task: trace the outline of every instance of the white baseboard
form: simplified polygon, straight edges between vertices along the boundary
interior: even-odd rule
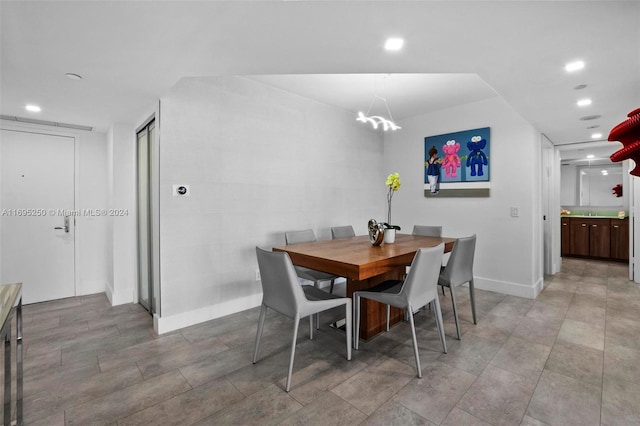
[[[162,334],[193,325],[259,306],[262,302],[262,293],[244,297],[245,298],[236,299],[226,302],[201,308],[194,310],[169,316],[158,317],[154,313],[154,329],[157,334]]]
[[[105,283],[105,293],[111,304],[113,307],[113,297],[112,295],[113,291],[113,287],[111,283],[107,280]]]
[[[214,305],[209,306],[186,312],[168,316],[159,317],[154,313],[154,330],[159,335],[190,326],[256,307],[261,305],[262,299],[262,292],[254,295],[249,296]],[[542,289],[543,285],[542,279],[532,286],[486,279],[476,277],[474,281],[475,288],[485,290],[526,298],[534,299]]]
[[[112,306],[114,306],[131,303],[137,303],[137,300],[135,300],[133,294],[133,290],[130,288],[122,291],[114,292],[113,287],[111,283],[107,281],[105,285],[105,292]]]
[[[490,291],[531,299],[535,299],[539,293],[543,288],[544,283],[542,277],[538,282],[533,285],[526,285],[514,283],[475,277],[474,280],[474,284],[475,288]]]

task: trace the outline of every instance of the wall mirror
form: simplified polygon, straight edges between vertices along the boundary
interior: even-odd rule
[[[561,206],[571,208],[582,207],[617,208],[624,208],[625,197],[616,197],[613,193],[613,188],[624,180],[622,163],[613,163],[608,157],[619,148],[617,144],[607,143],[607,145],[586,145],[577,149],[561,151]]]
[[[579,183],[577,187],[579,198],[579,206],[594,206],[598,207],[613,206],[622,206],[622,197],[616,197],[613,193],[612,188],[618,184],[622,184],[622,164],[602,164],[600,161],[595,163],[577,167],[577,170]]]

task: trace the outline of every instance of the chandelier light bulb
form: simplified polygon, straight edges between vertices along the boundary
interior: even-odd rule
[[[384,131],[401,129],[401,126],[397,125],[392,121],[380,116],[366,116],[363,112],[359,112],[356,120],[365,123],[371,123],[373,129],[377,130],[378,126],[381,125]]]

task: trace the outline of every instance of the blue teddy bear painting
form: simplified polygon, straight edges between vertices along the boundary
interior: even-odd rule
[[[483,167],[489,163],[484,152],[482,151],[486,146],[487,140],[478,136],[473,136],[469,142],[467,142],[467,147],[470,152],[467,158],[466,166],[470,168],[470,176],[484,176]]]

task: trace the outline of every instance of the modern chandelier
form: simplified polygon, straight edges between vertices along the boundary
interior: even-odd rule
[[[372,127],[377,130],[380,125],[384,131],[401,129],[401,127],[394,122],[386,99],[374,93],[374,96],[368,109],[366,113],[358,112],[358,116],[355,120],[365,123],[371,123]],[[372,109],[374,104],[378,101],[383,103],[389,118],[384,117],[379,115],[370,115]]]

